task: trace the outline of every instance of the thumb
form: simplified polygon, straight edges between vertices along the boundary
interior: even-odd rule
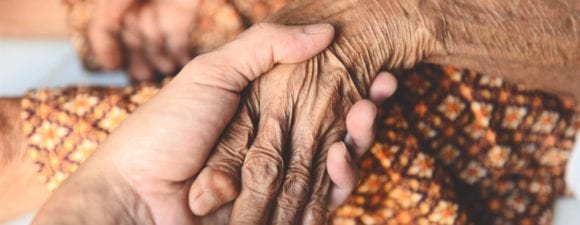
[[[243,33],[235,40],[210,53],[201,55],[193,60],[180,72],[180,76],[188,76],[196,82],[201,82],[205,84],[235,92],[241,92],[250,82],[271,69],[278,63],[295,63],[304,61],[316,55],[328,47],[334,36],[334,28],[329,24],[318,24],[303,26],[287,26],[269,23],[261,23],[255,25]]]

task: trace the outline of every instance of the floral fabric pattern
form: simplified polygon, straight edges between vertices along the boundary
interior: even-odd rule
[[[568,158],[580,125],[578,114],[570,102],[541,92],[525,90],[502,80],[451,67],[424,64],[398,74],[399,91],[381,107],[381,113],[377,123],[377,139],[371,150],[360,163],[361,182],[347,202],[330,216],[328,223],[338,225],[363,224],[401,225],[406,224],[462,225],[515,224],[551,224],[554,198],[567,193],[563,177]],[[158,92],[160,86],[141,85],[128,88],[106,88],[84,87],[32,91],[22,100],[24,131],[28,138],[27,149],[32,159],[38,164],[41,177],[50,189],[55,188],[98,148],[99,143],[133,111]]]
[[[136,87],[126,88],[111,88],[77,87],[58,89],[49,89],[30,91],[21,103],[22,108],[23,130],[28,138],[27,147],[28,154],[38,164],[41,177],[51,191],[55,188],[69,175],[89,156],[95,151],[98,146],[108,135],[114,129],[136,109],[138,105],[143,104],[159,90],[159,86],[149,85],[141,85]]]
[[[504,225],[551,224],[553,203],[556,197],[567,194],[563,177],[567,161],[580,126],[578,115],[570,102],[538,91],[528,91],[499,79],[452,67],[424,64],[398,74],[399,90],[382,108],[382,115],[378,121],[377,140],[370,153],[361,161],[362,181],[345,205],[332,215],[331,223],[336,225],[351,224],[451,224]]]

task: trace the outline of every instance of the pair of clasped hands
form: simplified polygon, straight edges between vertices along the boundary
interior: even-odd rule
[[[269,90],[292,88],[275,86],[287,83],[265,82],[271,80],[294,79],[285,65],[302,62],[315,56],[327,48],[333,40],[334,30],[330,24],[320,24],[301,26],[286,26],[274,24],[257,24],[236,39],[213,51],[197,57],[187,64],[175,78],[147,103],[142,106],[111,134],[90,158],[58,188],[39,212],[32,224],[323,224],[329,211],[335,209],[346,199],[357,183],[356,160],[370,148],[373,140],[373,123],[377,113],[377,106],[396,90],[396,81],[392,75],[382,72],[376,77],[369,91],[369,100],[361,99],[354,100],[344,119],[339,112],[329,112],[327,117],[336,117],[335,124],[344,125],[346,130],[326,129],[324,134],[309,131],[334,124],[318,124],[306,115],[292,115],[291,125],[279,120],[281,116],[263,109],[270,107],[285,107],[276,91]],[[250,97],[264,94],[278,100],[259,102],[245,100]],[[261,81],[270,86],[250,87]],[[298,97],[292,101],[300,108]]]

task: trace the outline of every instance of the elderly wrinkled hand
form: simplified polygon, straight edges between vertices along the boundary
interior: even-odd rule
[[[262,26],[247,31],[237,39],[215,51],[196,58],[185,67],[176,78],[133,114],[106,139],[97,152],[60,186],[35,218],[34,224],[227,224],[232,207],[221,207],[216,213],[206,216],[194,216],[188,206],[188,198],[195,191],[190,187],[222,133],[234,115],[243,115],[245,107],[238,109],[241,94],[250,82],[280,63],[297,63],[310,58],[326,48],[333,39],[333,28],[328,25],[294,26],[269,25],[267,29]],[[333,182],[333,199],[337,205],[346,198],[356,181],[356,175],[346,146],[338,140],[330,148],[328,170]],[[376,113],[375,105],[363,99],[353,107],[349,116],[367,118],[360,122],[355,118],[350,123],[351,142],[347,142],[351,148],[358,142],[370,143],[372,139],[372,121]],[[375,81],[380,86],[394,85],[389,78]],[[228,135],[238,125],[230,125]],[[268,218],[268,214],[258,216]]]
[[[431,21],[423,19],[423,15],[405,13],[415,5],[411,2],[398,4],[379,1],[337,3],[332,1],[295,1],[269,19],[284,23],[306,23],[312,21],[322,21],[334,24],[338,27],[339,34],[329,48],[306,61],[293,64],[278,65],[253,83],[249,88],[242,102],[242,107],[231,125],[218,144],[216,150],[194,183],[190,197],[191,209],[198,215],[205,215],[234,200],[230,224],[324,224],[327,215],[328,195],[332,195],[331,180],[332,176],[327,173],[327,157],[331,144],[343,139],[349,125],[347,113],[356,101],[372,95],[372,89],[370,85],[381,67],[398,68],[411,66],[421,61],[423,57],[435,50],[437,41],[431,33]],[[378,89],[390,95],[396,90],[392,84]],[[363,149],[372,143],[354,143]],[[269,24],[261,24],[268,29],[276,29]],[[359,120],[373,120],[370,116]]]

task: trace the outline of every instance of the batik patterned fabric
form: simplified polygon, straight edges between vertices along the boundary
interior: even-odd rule
[[[524,90],[498,79],[480,75],[471,71],[432,65],[420,65],[399,75],[399,88],[394,96],[383,105],[378,123],[377,141],[361,162],[361,182],[347,202],[334,213],[329,220],[331,224],[340,225],[361,224],[384,224],[391,225],[414,224],[462,225],[515,224],[551,224],[553,202],[556,197],[566,193],[563,174],[580,123],[571,103],[541,92]],[[150,84],[127,88],[73,88],[32,91],[22,100],[24,128],[28,138],[29,153],[39,166],[41,175],[50,189],[54,188],[94,151],[100,142],[133,111],[157,92],[159,87]]]
[[[507,83],[500,79],[477,74],[472,71],[432,65],[421,65],[399,75],[399,88],[394,96],[382,107],[383,114],[378,121],[378,137],[370,153],[362,161],[362,182],[344,206],[335,212],[331,220],[333,224],[461,224],[496,225],[511,224],[518,225],[551,224],[553,203],[556,197],[566,194],[563,173],[580,125],[577,113],[570,102],[538,91],[527,91]]]
[[[22,100],[22,110],[21,117],[23,121],[23,130],[27,137],[27,150],[29,155],[38,165],[42,179],[50,190],[54,189],[88,157],[93,153],[101,141],[131,113],[135,110],[137,106],[142,104],[159,91],[158,86],[145,84],[130,88],[111,88],[77,87],[58,89],[47,89],[31,91]]]

